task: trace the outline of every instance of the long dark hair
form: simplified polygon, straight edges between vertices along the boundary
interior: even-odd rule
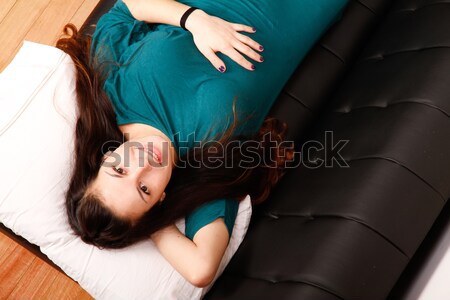
[[[166,197],[161,205],[155,205],[134,223],[127,219],[120,218],[101,202],[96,194],[86,192],[89,185],[96,177],[107,149],[117,148],[125,138],[117,125],[112,104],[102,87],[106,76],[90,59],[91,36],[82,35],[72,23],[64,25],[64,36],[57,41],[56,46],[72,57],[76,70],[76,84],[78,115],[75,134],[75,152],[72,177],[66,195],[66,207],[69,223],[75,234],[81,237],[83,241],[101,248],[122,248],[142,240],[150,238],[151,234],[171,224],[190,213],[201,204],[220,198],[241,200],[249,193],[253,204],[256,205],[266,200],[272,188],[284,174],[286,161],[292,159],[294,149],[292,144],[283,142],[287,128],[287,124],[274,118],[266,118],[258,132],[252,136],[234,135],[238,123],[234,106],[233,110],[234,122],[222,135],[207,147],[193,148],[182,157],[178,157],[180,161],[208,161],[208,157],[214,156],[217,164],[218,150],[223,151],[222,168],[216,165],[212,168],[202,164],[200,168],[188,165],[174,168],[170,181],[166,188]],[[261,157],[270,158],[271,165],[261,163],[256,166],[242,167],[242,162],[255,154]],[[227,144],[239,142],[240,147],[226,147]],[[272,139],[272,143],[265,142],[268,134]],[[258,146],[248,141],[258,142]],[[229,166],[232,159],[232,168],[224,166]],[[224,147],[215,147],[219,143]]]

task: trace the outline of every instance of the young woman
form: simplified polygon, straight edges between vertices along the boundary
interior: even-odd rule
[[[118,0],[112,9],[100,18],[92,38],[81,35],[72,24],[65,25],[65,33],[70,36],[58,39],[57,46],[71,56],[76,66],[79,117],[76,126],[74,168],[66,199],[67,212],[72,230],[86,242],[102,248],[121,248],[151,237],[162,254],[180,274],[197,287],[206,286],[213,280],[231,235],[240,200],[250,193],[252,204],[261,204],[284,173],[286,161],[293,159],[293,145],[283,142],[287,125],[273,118],[265,118],[274,101],[302,58],[343,7],[346,0],[286,0],[280,1],[258,0],[182,0]],[[181,217],[186,217],[186,234],[182,234],[173,223]],[[316,20],[319,15],[325,20]]]

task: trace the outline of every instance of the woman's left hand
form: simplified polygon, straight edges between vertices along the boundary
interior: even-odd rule
[[[193,35],[194,42],[199,50],[212,64],[218,71],[225,72],[226,67],[224,63],[215,53],[219,51],[226,55],[243,67],[253,72],[256,67],[242,55],[239,52],[244,54],[258,62],[263,62],[262,56],[252,49],[262,52],[264,49],[261,45],[249,37],[237,32],[242,31],[251,33],[255,32],[251,26],[229,22],[217,17],[210,15],[199,9],[195,9],[191,14],[186,21],[185,26]]]

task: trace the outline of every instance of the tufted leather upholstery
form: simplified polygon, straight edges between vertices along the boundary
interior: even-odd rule
[[[204,299],[381,299],[386,298],[432,226],[450,195],[450,2],[445,0],[352,0],[341,19],[320,41],[296,71],[281,93],[270,114],[287,121],[289,125],[289,139],[295,140],[303,163],[286,174],[267,202],[255,208],[250,227],[246,237],[227,268]],[[91,33],[96,20],[114,4],[115,0],[102,0],[83,28],[85,34]],[[338,149],[341,156],[330,156],[333,145]],[[320,150],[312,141],[319,141],[328,151]]]

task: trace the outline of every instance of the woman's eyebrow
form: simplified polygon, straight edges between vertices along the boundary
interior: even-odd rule
[[[143,193],[137,186],[136,189],[140,197],[144,202],[148,204],[148,203],[144,198],[142,194]],[[116,174],[112,174],[108,172],[105,171],[105,173],[112,177],[121,178],[123,177],[121,176]]]

